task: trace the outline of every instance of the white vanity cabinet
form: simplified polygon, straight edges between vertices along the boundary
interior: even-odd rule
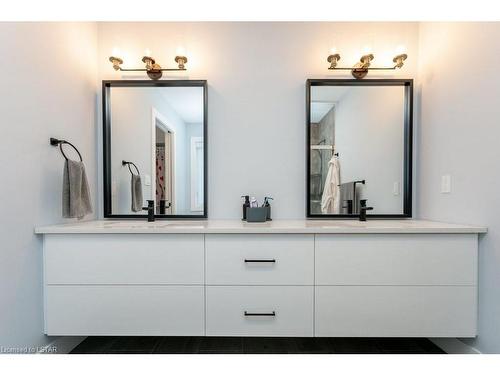
[[[380,337],[386,336],[409,337],[472,337],[476,335],[477,295],[477,234],[344,234],[340,235],[316,235],[315,244],[315,336]]]
[[[310,234],[207,234],[205,239],[206,253],[206,329],[207,335],[222,336],[313,336],[314,264],[314,235]]]
[[[206,256],[206,285],[314,285],[314,235],[310,234],[207,234],[205,238]]]
[[[115,225],[104,221],[36,228],[44,236],[44,275],[45,333],[49,335],[166,335],[342,337],[475,337],[477,330],[477,278],[478,236],[485,228],[409,220],[405,221],[374,221],[361,225],[354,222],[336,222],[276,221],[264,224],[214,221],[144,225]]]
[[[71,234],[45,235],[44,242],[44,268],[45,332],[49,335],[170,335],[199,336],[205,334],[204,251],[204,236],[200,234],[187,235],[171,234]]]

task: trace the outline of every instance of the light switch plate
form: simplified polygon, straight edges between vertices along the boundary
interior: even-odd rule
[[[393,183],[393,195],[397,196],[400,195],[400,183],[397,181]]]
[[[451,175],[447,174],[448,175],[443,175],[441,178],[441,193],[451,193]]]
[[[146,174],[145,176],[145,180],[144,182],[145,186],[151,186],[151,176]]]

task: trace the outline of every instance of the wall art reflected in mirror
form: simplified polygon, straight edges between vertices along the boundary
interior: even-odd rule
[[[205,218],[207,214],[206,192],[207,188],[206,139],[207,121],[206,117],[207,95],[206,81],[103,81],[104,132],[104,216],[120,218],[145,216],[148,203],[153,200],[155,215],[160,218]]]
[[[307,81],[307,100],[306,104],[307,122],[307,216],[311,218],[340,217],[353,217],[359,215],[361,206],[373,207],[368,216],[377,217],[411,217],[412,195],[412,80],[375,79],[362,81],[317,79]]]

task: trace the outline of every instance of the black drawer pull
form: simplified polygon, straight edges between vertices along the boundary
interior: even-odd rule
[[[276,316],[275,310],[270,313],[250,313],[246,311],[244,311],[244,316],[272,316],[272,317]]]
[[[244,262],[247,263],[276,263],[276,260],[274,259],[245,259]]]

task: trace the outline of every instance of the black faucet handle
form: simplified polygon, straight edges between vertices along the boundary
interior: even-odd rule
[[[371,207],[367,207],[366,204],[366,199],[362,200],[360,200],[359,216],[359,220],[362,221],[366,221],[367,217],[366,212],[375,208]]]
[[[366,206],[367,202],[367,199],[363,199],[359,201],[360,203],[360,210],[364,210],[366,211],[375,209],[372,207],[368,207]]]
[[[155,220],[155,209],[154,205],[155,201],[153,200],[147,200],[148,204],[148,207],[143,207],[143,211],[144,210],[148,211],[148,222],[154,222]]]
[[[155,201],[153,200],[147,200],[148,205],[147,207],[143,207],[142,209],[148,211],[146,210],[153,209],[154,209],[154,205]]]

